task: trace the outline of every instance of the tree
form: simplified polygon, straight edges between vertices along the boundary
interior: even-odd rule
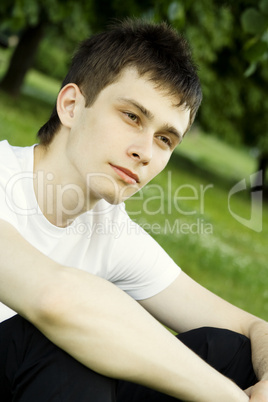
[[[19,43],[15,50],[13,54],[10,62],[9,67],[1,83],[1,89],[15,96],[19,94],[22,85],[26,74],[30,67],[32,66],[34,59],[39,43],[43,37],[45,24],[41,22],[33,26],[29,26],[22,32]]]
[[[11,59],[9,66],[1,82],[0,87],[7,92],[15,96],[19,95],[27,71],[32,67],[36,53],[43,38],[48,32],[56,38],[62,38],[65,46],[71,43],[73,48],[77,42],[79,42],[90,34],[103,29],[107,23],[113,19],[125,17],[129,15],[134,15],[139,16],[153,4],[153,0],[130,0],[122,2],[117,0],[34,0],[15,0],[11,7],[9,0],[2,0],[0,6],[0,15],[6,20],[2,27],[12,29],[19,32],[20,39]]]
[[[87,18],[91,10],[91,2],[82,0],[76,2],[73,0],[15,0],[11,6],[9,0],[2,0],[0,7],[0,11],[3,21],[2,27],[19,33],[20,39],[11,59],[9,66],[1,82],[0,88],[13,95],[18,95],[27,72],[32,65],[41,40],[42,40],[46,31],[53,28],[57,30],[59,34],[64,35],[67,40],[80,40],[82,36],[89,34],[89,27],[87,22]]]

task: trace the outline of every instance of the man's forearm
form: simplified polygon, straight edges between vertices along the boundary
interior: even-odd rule
[[[48,306],[48,314],[44,314],[43,318],[35,323],[51,340],[90,368],[104,375],[140,383],[183,400],[211,402],[219,401],[248,401],[247,396],[234,384],[205,363],[171,334],[138,304],[123,292],[110,283],[81,271],[66,270],[62,275],[61,281],[64,285],[55,296],[55,311],[51,313],[53,305]]]
[[[264,321],[260,320],[255,320],[251,326],[249,332],[249,336],[251,341],[252,351],[252,357],[253,365],[256,375],[259,380],[268,380],[268,323]]]
[[[214,402],[248,401],[248,397],[234,384],[205,363],[172,335],[136,302],[119,289],[103,279],[79,270],[60,266],[35,250],[16,234],[10,231],[11,238],[0,235],[0,290],[1,300],[33,323],[53,342],[90,368],[104,375],[129,380],[143,384],[183,400]]]

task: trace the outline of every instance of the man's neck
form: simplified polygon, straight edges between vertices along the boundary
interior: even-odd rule
[[[34,150],[34,189],[37,201],[42,212],[46,219],[54,225],[60,227],[65,227],[70,225],[75,218],[88,210],[92,209],[95,203],[89,203],[87,196],[87,189],[82,187],[84,185],[76,180],[76,175],[74,170],[66,158],[63,151],[59,152],[56,142],[51,143],[51,146],[47,147],[40,145],[36,146]]]

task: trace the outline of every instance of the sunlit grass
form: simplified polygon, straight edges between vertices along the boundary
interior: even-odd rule
[[[256,167],[255,150],[240,146],[239,149],[237,146],[225,143],[215,136],[207,135],[203,133],[200,136],[200,131],[194,127],[186,136],[178,150],[179,154],[184,155],[203,167],[214,168],[215,172],[228,178],[235,179],[252,173]]]

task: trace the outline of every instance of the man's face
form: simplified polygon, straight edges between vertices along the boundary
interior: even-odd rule
[[[179,143],[188,126],[190,113],[188,109],[176,106],[179,102],[178,98],[168,95],[155,86],[146,76],[140,77],[135,69],[126,69],[117,81],[103,89],[92,106],[88,108],[80,107],[76,113],[76,118],[70,132],[67,144],[67,157],[75,169],[78,180],[86,190],[90,199],[90,206],[102,198],[113,204],[122,202],[140,189],[164,169],[174,149]]]

